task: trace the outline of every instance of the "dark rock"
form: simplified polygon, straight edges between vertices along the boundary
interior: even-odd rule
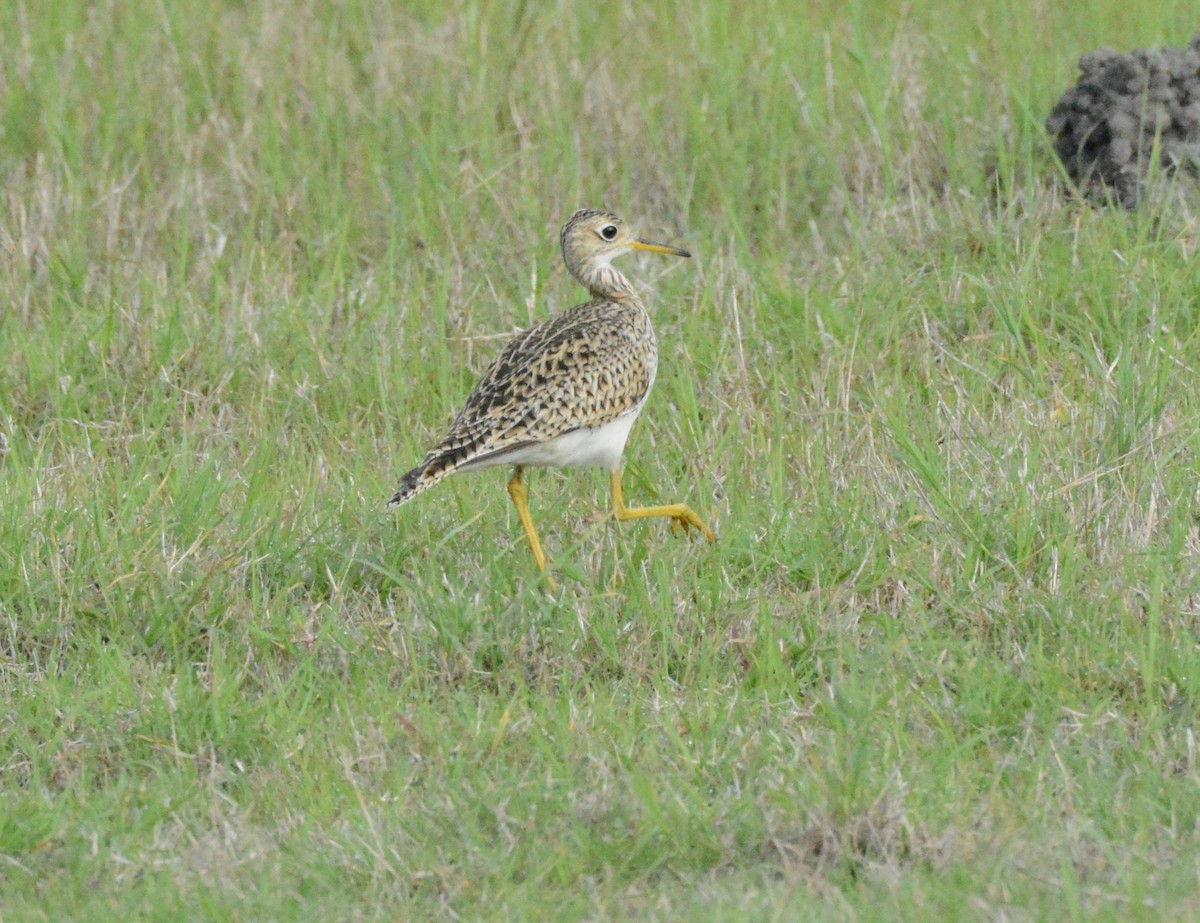
[[[1078,61],[1081,74],[1076,85],[1061,97],[1045,122],[1057,153],[1071,178],[1087,196],[1098,202],[1116,201],[1128,208],[1135,207],[1144,189],[1155,150],[1165,172],[1181,171],[1193,177],[1200,175],[1200,33],[1183,49],[1137,50],[1125,55],[1106,48],[1084,54]]]

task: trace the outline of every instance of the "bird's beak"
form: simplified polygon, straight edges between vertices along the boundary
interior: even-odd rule
[[[692,257],[688,251],[678,248],[647,241],[643,239],[633,239],[630,244],[631,248],[635,250],[668,254],[688,258]]]

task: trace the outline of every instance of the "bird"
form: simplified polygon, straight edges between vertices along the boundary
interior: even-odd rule
[[[576,211],[563,226],[559,241],[567,270],[589,293],[591,298],[515,335],[481,376],[443,438],[401,480],[387,507],[396,508],[454,473],[511,465],[513,469],[507,488],[540,572],[545,573],[547,561],[530,513],[525,475],[527,467],[600,467],[609,471],[613,511],[618,521],[665,517],[685,535],[694,529],[712,543],[716,538],[692,508],[683,503],[640,507],[626,506],[622,485],[623,453],[631,429],[644,406],[655,380],[658,362],[657,343],[651,319],[632,283],[612,265],[615,258],[630,252],[645,252],[691,258],[689,251],[638,237],[622,219],[608,211],[588,208]],[[551,575],[545,575],[551,591],[557,590]]]

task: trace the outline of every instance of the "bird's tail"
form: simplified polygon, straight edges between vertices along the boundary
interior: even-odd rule
[[[423,463],[410,471],[403,476],[396,491],[386,505],[390,508],[394,508],[406,502],[432,485],[434,480],[427,481],[423,478],[427,465]]]
[[[455,466],[445,464],[442,459],[435,457],[426,460],[403,476],[395,493],[387,503],[388,508],[394,508],[406,502],[436,484],[455,470]]]

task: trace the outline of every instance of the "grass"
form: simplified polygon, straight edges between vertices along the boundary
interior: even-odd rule
[[[186,2],[0,5],[0,366],[0,919],[388,919],[1197,919],[1200,588],[1197,222],[1186,200],[1134,215],[1089,209],[1063,192],[1040,125],[1085,50],[1184,44],[1196,26],[1188,3],[1091,3],[1087,16],[1042,4],[1022,18],[1001,3],[623,4]],[[535,473],[531,504],[564,594],[546,596],[497,473],[453,479],[391,516],[381,504],[450,418],[505,333],[581,300],[555,252],[558,225],[578,206],[603,204],[697,257],[688,263],[631,260],[625,271],[649,285],[662,348],[659,382],[627,452],[630,503],[687,500],[719,531],[716,547],[674,540],[664,525],[605,522],[605,477]]]

